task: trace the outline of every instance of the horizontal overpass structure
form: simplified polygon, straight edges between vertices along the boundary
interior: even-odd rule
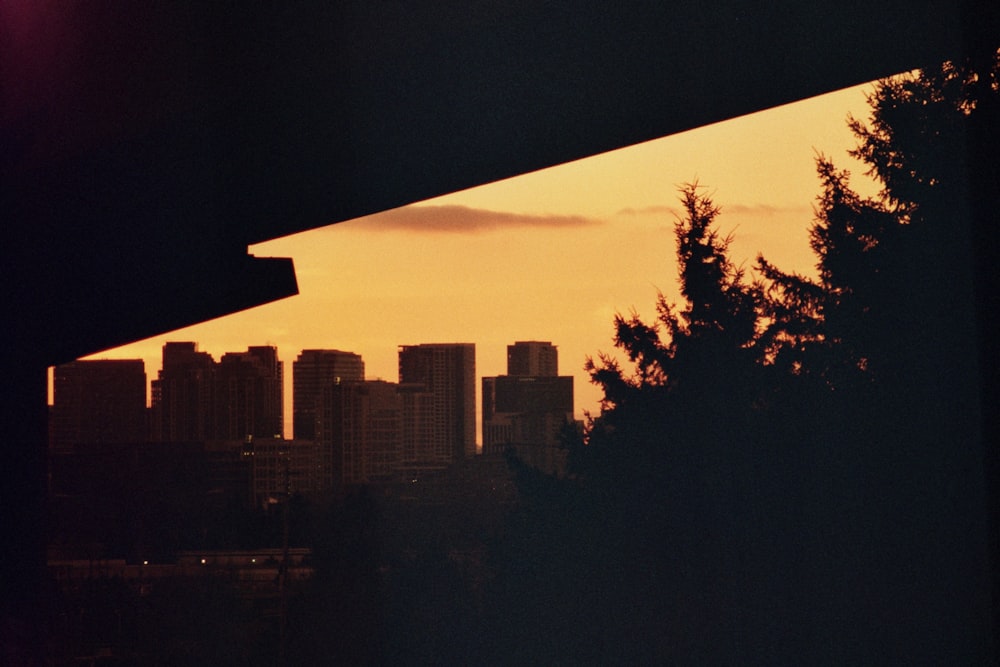
[[[349,1],[231,9],[199,3],[5,3],[2,7],[0,180],[5,223],[2,242],[5,302],[19,313],[12,335],[50,365],[296,293],[291,263],[247,257],[249,245],[641,142],[962,55],[997,34],[996,20],[951,1],[868,3],[755,3],[731,1],[638,3],[498,1],[444,2],[418,9],[402,3]]]

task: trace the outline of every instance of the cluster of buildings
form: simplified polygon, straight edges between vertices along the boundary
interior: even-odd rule
[[[224,354],[218,361],[191,342],[168,342],[163,347],[162,368],[152,383],[148,408],[146,392],[147,378],[142,360],[86,360],[55,367],[50,435],[52,458],[72,457],[109,447],[131,447],[166,457],[177,451],[199,451],[210,462],[217,484],[244,495],[248,502],[266,504],[286,493],[337,493],[356,485],[410,480],[477,456],[475,345],[470,343],[403,345],[398,350],[399,381],[368,380],[360,354],[328,349],[302,350],[292,365],[292,438],[284,439],[283,365],[274,346],[258,346]],[[508,346],[508,374],[482,378],[482,455],[493,456],[513,448],[523,460],[547,472],[558,472],[561,466],[559,442],[561,430],[574,421],[573,377],[558,375],[557,348],[549,342],[525,341]]]

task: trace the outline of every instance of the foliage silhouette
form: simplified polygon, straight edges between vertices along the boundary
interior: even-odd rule
[[[592,381],[604,391],[600,415],[590,418],[584,433],[565,437],[569,453],[566,480],[518,472],[521,492],[528,498],[510,531],[509,544],[534,555],[530,568],[501,566],[502,599],[529,601],[510,636],[526,641],[547,606],[571,621],[568,627],[547,625],[550,639],[574,656],[625,656],[647,662],[866,662],[879,659],[978,662],[989,654],[987,597],[982,588],[983,547],[974,518],[981,515],[981,480],[974,474],[980,421],[976,369],[971,232],[996,195],[985,193],[968,160],[970,138],[998,117],[996,52],[976,62],[953,63],[880,81],[869,97],[872,114],[868,124],[849,117],[860,157],[883,189],[873,197],[862,197],[851,187],[850,174],[822,155],[816,161],[821,188],[809,237],[817,261],[815,277],[785,272],[759,255],[752,280],[728,256],[730,239],[717,232],[718,207],[692,183],[680,189],[684,214],[675,224],[681,306],[658,294],[654,321],[616,314],[613,339],[624,360],[602,352],[585,364]],[[641,618],[630,633],[616,623]],[[542,651],[558,652],[547,640]]]
[[[700,193],[698,184],[689,184],[680,189],[685,215],[674,224],[681,293],[687,301],[683,308],[668,302],[662,292],[657,296],[657,321],[647,325],[635,312],[629,317],[615,316],[615,344],[626,354],[635,371],[629,375],[615,358],[604,353],[586,361],[586,369],[604,392],[601,416],[591,424],[583,445],[571,448],[569,462],[571,472],[591,477],[611,474],[611,478],[646,476],[662,469],[669,456],[693,447],[716,410],[741,422],[738,406],[753,400],[744,393],[752,387],[759,354],[761,286],[746,279],[743,269],[733,264],[727,254],[731,239],[720,235],[714,224],[719,211],[709,196]],[[622,466],[634,465],[633,471],[625,471]],[[621,448],[629,448],[630,454],[622,455]]]

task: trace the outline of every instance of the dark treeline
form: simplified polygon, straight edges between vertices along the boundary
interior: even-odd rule
[[[523,469],[522,492],[534,503],[508,540],[504,568],[508,643],[525,661],[717,664],[844,664],[917,662],[979,664],[990,655],[986,496],[976,328],[972,231],[996,216],[997,183],[986,193],[975,170],[996,167],[971,158],[982,153],[983,127],[998,127],[998,59],[969,60],[879,82],[870,95],[871,119],[848,119],[858,144],[854,151],[883,189],[870,199],[852,190],[848,174],[823,155],[816,159],[821,189],[810,234],[817,270],[816,278],[788,273],[759,256],[751,272],[734,263],[719,227],[720,210],[696,183],[680,188],[683,213],[674,226],[682,303],[670,304],[661,293],[654,318],[618,315],[614,320],[616,355],[598,354],[586,368],[605,393],[601,413],[591,419],[582,438],[568,432],[569,476],[555,481]]]
[[[510,455],[505,472],[472,462],[415,485],[363,489],[327,504],[296,498],[286,514],[173,498],[170,479],[201,485],[198,468],[165,470],[136,461],[98,489],[86,487],[91,474],[64,472],[67,497],[92,497],[108,521],[66,514],[58,525],[129,559],[143,549],[169,556],[180,549],[277,546],[285,539],[312,550],[313,579],[290,592],[281,629],[273,617],[263,622],[233,591],[216,584],[173,582],[144,598],[120,582],[95,582],[60,600],[53,622],[58,640],[79,644],[85,634],[134,637],[133,651],[164,664],[984,664],[991,654],[984,454],[977,352],[973,233],[1000,211],[996,190],[983,188],[983,155],[996,164],[996,144],[982,146],[983,128],[1000,127],[997,54],[881,81],[870,94],[871,118],[849,120],[860,157],[883,189],[872,199],[857,195],[847,174],[824,156],[816,159],[820,190],[810,234],[817,276],[792,275],[759,256],[751,270],[736,264],[719,229],[723,213],[696,183],[680,188],[683,212],[674,225],[682,304],[658,298],[655,317],[616,316],[613,354],[598,354],[586,368],[605,394],[602,408],[581,431],[566,429],[567,469],[560,477],[545,475]],[[120,619],[113,633],[104,621],[88,627],[88,619]],[[196,607],[198,619],[177,611]]]

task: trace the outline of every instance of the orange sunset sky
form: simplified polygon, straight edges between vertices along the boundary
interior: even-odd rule
[[[285,436],[291,437],[292,361],[304,348],[335,348],[361,354],[369,377],[396,381],[398,345],[441,342],[475,342],[478,378],[506,373],[506,346],[518,340],[546,340],[558,345],[560,374],[574,376],[577,416],[597,412],[601,395],[582,370],[586,356],[612,351],[612,315],[633,310],[651,321],[658,288],[678,301],[673,233],[679,184],[697,180],[723,209],[718,221],[722,233],[733,232],[732,258],[750,268],[758,251],[783,268],[812,274],[814,261],[806,239],[819,186],[813,165],[818,152],[824,153],[852,172],[854,185],[863,193],[874,193],[861,165],[845,154],[855,143],[845,124],[848,112],[866,120],[868,84],[378,214],[251,246],[252,255],[294,257],[301,294],[295,297],[93,355],[87,358],[143,358],[148,379],[156,378],[163,342],[191,340],[215,357],[253,345],[275,345],[285,365]]]

